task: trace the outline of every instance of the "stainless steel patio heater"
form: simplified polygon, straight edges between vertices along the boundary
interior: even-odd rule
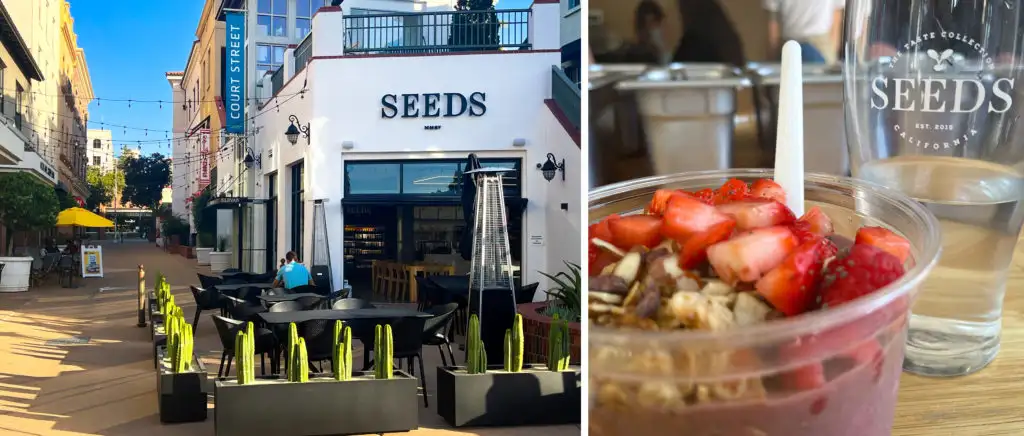
[[[325,212],[325,200],[314,200],[313,218],[313,231],[312,246],[311,273],[318,292],[324,295],[329,295],[332,291],[332,275]]]
[[[503,360],[504,332],[512,326],[516,310],[513,286],[512,263],[507,224],[507,214],[503,188],[502,173],[515,171],[507,168],[481,168],[465,172],[463,177],[474,177],[476,187],[472,234],[472,250],[468,302],[470,312],[477,314],[480,320],[481,339],[484,343],[489,362],[497,363]]]

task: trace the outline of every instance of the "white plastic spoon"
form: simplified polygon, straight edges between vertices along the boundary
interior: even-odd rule
[[[782,51],[780,86],[779,95],[777,136],[775,162],[775,181],[785,190],[787,205],[798,218],[804,214],[804,146],[802,60],[800,44],[795,41],[789,41],[784,44]]]

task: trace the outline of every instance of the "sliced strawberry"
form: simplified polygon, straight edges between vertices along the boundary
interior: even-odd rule
[[[834,233],[834,227],[829,217],[816,206],[809,209],[798,221],[807,223],[808,227],[808,230],[819,236],[825,237]]]
[[[728,239],[732,234],[736,225],[735,221],[730,220],[724,221],[712,226],[706,231],[694,234],[688,237],[682,245],[679,256],[679,264],[682,269],[686,270],[695,268],[707,260],[707,249],[712,245]]]
[[[598,222],[590,225],[588,228],[588,240],[595,238],[610,242],[611,242],[612,235],[609,224],[612,221],[620,218],[617,214],[613,214],[604,218]]]
[[[721,212],[713,206],[708,205],[692,197],[686,196],[678,196],[672,198],[663,216],[663,225],[661,229],[663,236],[684,243],[692,235],[709,231],[712,227],[725,222],[736,222],[733,218]]]
[[[757,228],[792,224],[796,219],[795,215],[783,204],[773,200],[757,198],[737,201],[717,206],[718,210],[735,218],[737,222],[737,229],[741,231],[750,230]]]
[[[772,180],[768,179],[758,179],[751,186],[750,195],[757,198],[764,198],[774,200],[779,202],[785,204],[786,200],[786,194],[782,187]]]
[[[738,200],[742,200],[746,198],[750,195],[750,191],[748,185],[743,181],[736,179],[729,179],[726,183],[722,185],[716,193],[714,199],[714,204],[723,204]]]
[[[684,196],[688,194],[683,191],[664,189],[657,189],[653,195],[651,200],[645,209],[646,213],[653,215],[662,215],[671,199],[676,196]]]
[[[910,254],[910,243],[904,238],[885,228],[879,227],[862,227],[857,232],[855,239],[855,244],[864,244],[873,246],[883,250],[893,255],[899,259],[901,263],[905,263]]]
[[[826,376],[824,367],[821,363],[813,362],[786,372],[781,375],[784,386],[789,389],[796,391],[804,391],[813,390],[822,386],[826,383]],[[787,346],[781,347],[779,351],[779,358],[781,362],[806,360],[811,357],[816,341],[812,338],[798,340]]]
[[[706,204],[713,205],[716,192],[709,188],[708,188],[689,193],[691,195]]]
[[[823,248],[827,240],[821,238],[802,243],[794,250],[777,266],[757,281],[755,288],[773,307],[789,317],[804,313],[815,305],[817,297],[817,284],[821,277],[822,268],[827,250]]]
[[[847,255],[833,261],[825,268],[821,294],[821,305],[825,308],[833,307],[871,293],[887,285],[900,278],[904,273],[903,264],[894,255],[873,246],[864,244],[855,244]]]
[[[728,240],[715,244],[708,248],[707,253],[708,258],[714,270],[721,279],[727,283],[734,286],[740,282],[755,282],[764,274],[779,265],[792,250],[796,248],[798,244],[796,238],[788,228],[781,226],[756,229],[734,237]]]
[[[624,250],[628,250],[636,246],[654,247],[662,241],[661,232],[662,220],[656,216],[646,215],[629,215],[610,221],[609,226],[612,238],[609,242],[618,247]]]

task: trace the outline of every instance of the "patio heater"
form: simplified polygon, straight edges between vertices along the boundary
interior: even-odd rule
[[[332,292],[332,278],[325,212],[325,200],[319,199],[314,201],[313,218],[313,235],[312,246],[311,273],[315,285],[322,294],[327,295]]]
[[[484,343],[488,361],[496,364],[503,361],[505,331],[512,326],[516,310],[513,286],[512,263],[507,225],[507,215],[503,188],[502,173],[515,171],[507,168],[481,168],[465,172],[463,177],[474,177],[476,190],[473,221],[472,252],[469,285],[468,310],[479,317],[481,339]]]

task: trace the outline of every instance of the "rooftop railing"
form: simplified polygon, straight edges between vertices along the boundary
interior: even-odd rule
[[[271,95],[276,95],[281,88],[283,87],[284,83],[284,67],[280,65],[271,77]]]
[[[313,42],[313,34],[311,31],[300,43],[294,51],[295,67],[295,73],[297,74],[303,70],[309,62],[312,56]]]
[[[407,54],[442,53],[464,51],[488,51],[529,49],[531,45],[528,39],[528,29],[531,12],[530,8],[510,10],[397,13],[351,14],[344,17],[345,54]]]
[[[566,116],[571,124],[577,129],[580,129],[581,107],[581,98],[579,86],[570,79],[565,73],[560,66],[552,66],[552,98]]]

